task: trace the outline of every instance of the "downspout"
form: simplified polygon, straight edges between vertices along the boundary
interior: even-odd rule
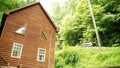
[[[51,65],[50,60],[51,57],[50,56],[52,43],[52,34],[53,34],[51,30],[50,37],[49,49],[48,61],[48,68],[50,68],[50,63]]]

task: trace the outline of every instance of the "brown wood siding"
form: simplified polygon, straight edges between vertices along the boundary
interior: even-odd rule
[[[54,56],[55,40],[55,34],[56,32],[53,26],[50,22],[49,20],[41,9],[41,8],[38,4],[33,6],[32,6],[28,8],[23,9],[20,11],[18,11],[9,15],[6,20],[5,24],[0,40],[0,56],[1,56],[8,62],[10,62],[10,65],[13,66],[20,66],[18,65],[23,64],[23,67],[28,68],[47,68],[48,66],[48,61],[49,51],[50,47],[49,49],[50,39],[50,34],[51,30],[53,32],[52,41],[52,46],[51,50],[50,54],[51,52],[50,63],[51,63],[50,68],[53,68],[54,66]],[[23,44],[23,46],[22,55],[20,59],[16,58],[12,58],[11,55],[12,48],[13,46],[13,42],[17,42]],[[37,54],[38,48],[44,48],[46,49],[46,53],[45,62],[41,62],[37,61]],[[24,35],[20,35],[14,32],[18,29],[25,24],[27,23],[27,27]],[[46,37],[47,37],[47,40],[40,40],[40,34],[42,31],[44,32]]]

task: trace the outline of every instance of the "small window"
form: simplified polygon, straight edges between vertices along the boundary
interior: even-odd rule
[[[46,49],[40,48],[38,48],[37,61],[45,62],[45,57]]]
[[[25,24],[24,26],[23,26],[16,31],[16,33],[21,34],[25,34],[26,26]]]
[[[11,57],[17,58],[21,58],[21,56],[23,44],[17,43],[13,43],[12,54],[11,52]]]
[[[42,32],[40,36],[40,39],[43,40],[47,40],[47,39],[44,33]]]

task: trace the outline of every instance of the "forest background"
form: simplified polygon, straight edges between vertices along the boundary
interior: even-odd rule
[[[98,46],[95,32],[89,8],[87,0],[66,0],[61,6],[60,3],[57,1],[55,1],[52,5],[52,10],[49,12],[48,13],[59,29],[59,32],[57,33],[56,52],[55,64],[55,68],[59,68],[64,66],[64,68],[84,68],[94,66],[120,66],[120,48],[119,50],[120,46],[120,1],[118,0],[91,0],[91,2],[95,19],[97,25],[98,31],[102,45],[102,52],[99,51],[98,47],[83,47],[84,44],[88,42],[90,42],[94,43]],[[35,2],[37,0],[25,0],[27,1],[21,0],[0,0],[0,23],[2,19],[2,15],[4,12],[12,9],[21,7]]]

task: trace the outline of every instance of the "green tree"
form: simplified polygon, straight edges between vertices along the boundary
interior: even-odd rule
[[[61,7],[61,8],[55,12],[54,13],[55,15],[57,11],[58,12],[57,15],[62,17],[58,17],[59,19],[56,19],[57,17],[53,18],[57,23],[57,21],[61,21],[60,26],[59,38],[62,38],[64,40],[63,43],[68,44],[73,46],[83,44],[81,43],[88,42],[96,42],[96,37],[95,32],[92,21],[88,5],[87,0],[79,0],[73,1],[75,0],[70,0],[66,2]],[[120,46],[120,27],[119,29],[120,23],[119,24],[120,19],[120,1],[118,0],[109,0],[111,1],[105,0],[90,0],[92,4],[94,14],[96,22],[102,43],[103,46]],[[57,9],[56,7],[55,9]]]
[[[0,0],[0,21],[1,23],[2,15],[5,11],[6,11],[16,8],[21,7],[19,6],[25,5],[23,1],[21,0]]]
[[[30,4],[36,1],[37,0],[27,0],[25,3],[25,0],[0,0],[0,22],[1,22],[2,16],[2,14],[6,11],[10,10],[24,6],[28,4]],[[1,24],[1,23],[0,23],[0,24]]]

